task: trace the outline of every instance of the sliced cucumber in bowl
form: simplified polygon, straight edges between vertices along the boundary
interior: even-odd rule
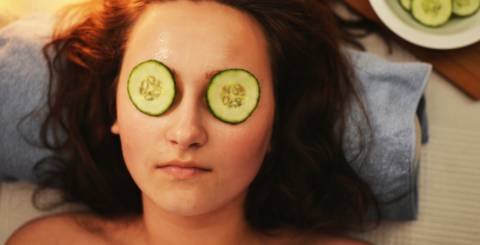
[[[410,14],[416,22],[428,27],[438,27],[442,26],[448,22],[453,18],[470,16],[476,13],[480,8],[480,0],[398,0],[399,5]]]
[[[409,11],[411,10],[411,4],[412,0],[399,0],[400,5],[406,10]]]
[[[452,10],[455,15],[464,17],[472,15],[477,12],[480,7],[480,0],[453,0],[453,10]]]
[[[412,0],[411,11],[413,17],[420,23],[426,26],[432,27],[436,27],[440,26],[444,24],[449,20],[452,13],[452,0]]]

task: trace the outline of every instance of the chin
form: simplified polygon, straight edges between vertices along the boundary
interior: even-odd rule
[[[156,206],[169,213],[181,216],[198,216],[214,212],[233,204],[234,206],[238,206],[239,208],[243,208],[243,203],[241,203],[246,193],[242,192],[237,195],[228,196],[216,195],[213,191],[205,192],[173,191],[175,192],[167,192],[160,195],[155,195],[153,200],[154,200]]]
[[[225,203],[224,201],[213,198],[206,195],[196,196],[198,195],[188,195],[192,193],[168,193],[167,195],[159,196],[154,200],[156,205],[165,211],[169,213],[178,215],[183,216],[196,216],[208,213],[214,211],[224,205]]]

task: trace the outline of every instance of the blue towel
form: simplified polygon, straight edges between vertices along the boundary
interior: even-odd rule
[[[418,177],[418,162],[415,156],[417,147],[416,142],[415,117],[418,111],[424,137],[423,142],[427,141],[428,131],[427,118],[424,103],[420,104],[424,90],[431,72],[431,65],[418,62],[405,62],[401,63],[391,62],[372,54],[348,50],[356,76],[359,80],[358,87],[359,93],[366,107],[366,111],[372,126],[372,139],[368,142],[371,148],[357,161],[353,161],[352,166],[361,177],[368,182],[381,203],[381,211],[384,218],[394,220],[411,220],[416,218],[418,207],[417,181]],[[367,125],[362,119],[359,106],[355,104],[350,115],[347,132],[345,136],[345,148],[349,159],[353,159],[359,148],[359,132],[369,132]],[[354,126],[360,123],[360,129]]]
[[[39,138],[39,123],[46,113],[41,113],[34,118],[26,120],[17,131],[17,124],[27,113],[45,103],[48,83],[48,75],[47,64],[43,57],[41,49],[43,44],[47,41],[54,20],[47,15],[39,14],[13,22],[0,30],[0,143],[0,181],[21,179],[35,181],[32,169],[37,160],[48,154],[48,150],[34,147],[21,138],[20,132],[34,141]]]
[[[351,57],[358,80],[358,86],[361,96],[365,102],[373,127],[373,146],[363,165],[358,161],[354,161],[352,166],[370,185],[382,203],[382,212],[385,217],[391,219],[413,219],[416,215],[416,182],[417,164],[414,160],[415,144],[415,134],[414,117],[430,71],[430,66],[422,63],[393,63],[367,53],[348,50],[348,55]],[[34,147],[26,143],[21,134],[34,141],[38,138],[39,126],[46,112],[42,111],[34,118],[30,118],[17,129],[16,125],[25,114],[45,103],[48,80],[46,63],[40,49],[48,39],[54,19],[49,15],[41,14],[20,19],[0,30],[0,129],[0,181],[21,179],[36,182],[32,169],[36,162],[49,154],[47,150]],[[345,150],[351,159],[358,147],[355,143],[358,138],[356,128],[351,126],[360,119],[357,105],[352,105],[353,111],[350,118],[350,124],[345,136],[346,141]]]

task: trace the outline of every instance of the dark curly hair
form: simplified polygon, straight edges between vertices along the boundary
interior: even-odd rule
[[[278,229],[335,234],[343,233],[379,221],[378,204],[370,188],[350,166],[342,147],[347,118],[352,102],[359,99],[356,93],[351,65],[343,52],[341,43],[344,35],[328,2],[313,0],[218,0],[217,2],[233,7],[253,17],[259,23],[266,37],[272,66],[276,107],[271,147],[258,174],[249,188],[245,205],[246,220],[253,229],[267,233]],[[41,128],[41,142],[55,153],[36,164],[36,170],[42,181],[35,193],[36,198],[47,187],[60,188],[63,202],[75,202],[85,204],[93,213],[106,218],[142,214],[141,193],[126,168],[122,155],[119,137],[109,131],[116,117],[115,104],[115,89],[128,35],[134,23],[148,5],[162,0],[104,0],[77,6],[79,15],[66,14],[69,18],[75,15],[77,22],[68,26],[58,27],[51,40],[43,49],[50,72],[50,82],[48,98],[49,113]]]

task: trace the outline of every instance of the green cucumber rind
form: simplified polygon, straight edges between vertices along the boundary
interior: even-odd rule
[[[211,78],[207,88],[207,92],[205,94],[205,99],[207,103],[208,108],[214,117],[223,122],[234,125],[237,124],[241,123],[245,121],[251,116],[258,106],[261,95],[260,83],[259,82],[257,78],[250,72],[244,69],[238,68],[230,68],[221,71],[217,73]],[[247,73],[248,74],[253,78],[257,85],[258,90],[258,95],[255,102],[255,105],[250,111],[243,119],[237,120],[231,120],[224,117],[215,111],[212,107],[211,102],[208,95],[209,95],[209,90],[213,88],[213,82],[217,76],[219,76],[225,73],[226,72],[230,72],[232,71],[242,71]]]
[[[131,76],[132,76],[135,70],[139,69],[142,65],[153,62],[156,64],[161,66],[168,71],[168,74],[170,78],[173,83],[173,88],[176,88],[176,82],[174,78],[173,74],[169,67],[160,61],[155,59],[149,59],[138,64],[133,67],[128,77],[127,84],[127,90],[129,98],[132,103],[138,110],[147,115],[157,117],[161,115],[167,111],[171,106],[175,100],[176,96],[176,91],[173,92],[173,94],[164,109],[156,113],[152,113],[145,110],[139,105],[137,103],[133,97],[129,88],[129,84],[131,80]]]
[[[409,12],[411,9],[411,1],[413,0],[409,0],[409,6],[407,6],[405,5],[403,0],[398,0],[399,3],[401,7],[405,10]]]
[[[456,16],[463,17],[467,17],[471,16],[475,14],[479,11],[480,7],[480,0],[476,1],[478,2],[477,8],[472,12],[467,14],[463,14],[458,12],[457,10],[457,13],[454,6],[454,2],[453,4],[452,2],[452,13]],[[454,0],[453,0],[453,2],[456,1]]]
[[[450,11],[446,11],[448,12],[448,15],[444,21],[433,25],[426,23],[420,19],[419,18],[419,17],[415,15],[414,10],[415,2],[419,1],[423,1],[421,0],[412,0],[410,12],[414,20],[418,23],[427,27],[431,27],[436,28],[441,26],[445,24],[451,19],[453,11],[452,12],[453,7],[453,3],[454,2],[450,1]]]

